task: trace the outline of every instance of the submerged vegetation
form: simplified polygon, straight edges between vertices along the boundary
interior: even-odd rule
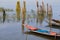
[[[11,12],[15,10],[7,8],[2,8],[0,6],[0,12],[2,12],[2,9],[3,9],[8,12]]]
[[[37,17],[38,15],[38,20],[40,23],[41,25],[46,15],[45,6],[44,7],[44,3],[43,1],[41,6],[40,4],[40,9],[38,9]]]
[[[25,0],[23,1],[23,4],[21,9],[20,0],[19,0],[16,2],[16,6],[15,6],[16,8],[15,8],[15,11],[13,9],[5,9],[5,8],[0,8],[0,11],[1,13],[0,13],[1,15],[0,15],[0,23],[5,23],[5,22],[8,22],[9,23],[9,22],[16,22],[16,24],[19,24],[19,26],[16,26],[16,27],[19,27],[18,29],[20,30],[20,31],[17,31],[17,33],[19,33],[20,34],[21,33],[22,35],[20,27],[22,28],[22,32],[24,32],[25,31],[24,25],[23,24],[28,24],[38,28],[40,27],[43,28],[43,30],[45,30],[44,28],[46,28],[48,30],[50,29],[50,30],[48,34],[50,34],[50,33],[52,29],[51,28],[52,28],[51,20],[52,21],[52,16],[53,16],[52,7],[51,5],[49,5],[48,4],[46,5],[45,5],[43,0],[41,4],[39,4],[39,1],[36,0],[36,10],[32,9],[31,12],[29,11],[29,12],[27,12],[27,8],[26,8],[26,1]],[[49,28],[44,26],[46,26],[44,22],[47,22],[45,20],[48,20],[49,22],[48,22]],[[15,28],[15,24],[14,24],[14,28],[12,29],[14,31],[15,30],[16,31],[16,29],[14,29]],[[13,14],[11,11],[14,11],[15,13]],[[10,31],[10,28],[9,28],[9,31]],[[10,11],[11,13],[9,14]],[[1,10],[4,9],[4,10]],[[40,35],[37,35],[40,36]],[[56,36],[56,35],[53,35]],[[47,8],[46,7],[47,6]],[[7,12],[7,11],[9,11]],[[10,15],[10,14],[12,14]],[[44,23],[44,24],[43,24]],[[13,25],[13,24],[12,24]],[[21,25],[21,26],[20,26]],[[42,25],[43,25],[43,26]],[[55,26],[54,26],[55,27]],[[5,29],[4,29],[5,30]],[[14,29],[14,30],[13,29]],[[4,32],[3,32],[4,33]],[[15,32],[16,33],[16,32]],[[43,34],[43,33],[42,33]],[[60,33],[59,33],[60,34]],[[34,34],[35,35],[35,34]],[[14,35],[15,36],[15,35]],[[17,37],[17,36],[16,36]],[[45,38],[44,38],[45,39]],[[37,40],[37,39],[36,39]]]
[[[20,16],[21,10],[20,5],[20,1],[17,1],[16,8],[16,13],[17,21],[20,21]]]
[[[42,1],[42,3],[41,3],[42,5],[39,5],[39,2],[36,0],[36,7],[37,7],[37,11],[31,10],[31,13],[29,15],[27,15],[27,10],[26,10],[26,1],[25,0],[23,1],[23,5],[21,10],[21,5],[20,5],[20,1],[18,0],[16,4],[16,14],[15,14],[15,17],[16,17],[17,21],[20,21],[21,18],[24,20],[28,18],[28,19],[34,18],[35,21],[35,18],[37,23],[39,23],[42,24],[45,19],[46,18],[49,20],[51,19],[52,16],[52,6],[51,6],[47,8],[48,11],[46,11],[46,7],[45,8],[44,1]],[[10,9],[6,9],[6,11],[13,11],[12,9],[11,10]],[[0,11],[2,11],[2,8],[0,8]],[[21,14],[21,13],[23,13]],[[6,15],[7,16],[7,14]],[[23,16],[21,17],[21,16]],[[47,17],[46,17],[47,16]]]

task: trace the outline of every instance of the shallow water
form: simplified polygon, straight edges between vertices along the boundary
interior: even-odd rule
[[[9,22],[1,23],[0,26],[0,40],[55,40],[55,38],[51,37],[49,37],[39,34],[31,32],[26,32],[29,30],[27,29],[22,25],[24,22],[22,24],[22,21],[18,21],[20,22],[13,22],[7,23]],[[32,22],[28,24],[31,25],[35,27],[41,28],[42,29],[49,30],[50,28],[51,27],[46,27],[42,26],[44,27],[36,26],[36,23]],[[56,29],[52,28],[52,31],[59,32],[59,29]],[[25,23],[26,23],[26,22],[25,21]]]
[[[41,26],[39,22],[38,23],[36,22],[36,18],[29,18],[30,19],[26,18],[26,20],[21,19],[20,21],[18,21],[17,23],[16,18],[15,19],[14,18],[12,18],[13,15],[11,15],[9,17],[10,20],[8,21],[8,19],[4,23],[0,22],[0,40],[55,40],[55,38],[52,37],[45,36],[40,34],[34,33],[33,32],[27,32],[27,31],[30,31],[24,27],[22,24],[26,23],[25,24],[28,24],[35,27],[40,28],[40,29],[48,30],[49,31],[50,30],[50,27],[49,26],[47,27],[48,23],[45,22],[45,20],[43,22]],[[58,33],[60,33],[60,27],[58,28],[58,27],[53,27],[51,28],[53,32],[53,31]],[[58,40],[57,38],[56,40]],[[12,12],[11,12],[12,13]],[[14,16],[15,17],[15,16]]]
[[[39,34],[31,32],[27,33],[23,33],[29,30],[25,28],[22,24],[24,24],[24,19],[22,22],[22,18],[19,22],[17,22],[15,17],[17,16],[15,14],[17,13],[15,11],[13,12],[7,12],[5,13],[9,16],[6,17],[8,17],[5,22],[6,23],[2,23],[2,17],[1,17],[0,22],[0,40],[55,40],[55,38],[49,37]],[[47,1],[49,0],[44,0],[45,6],[48,2],[50,6],[51,5],[52,5],[53,11],[53,17],[52,18],[60,20],[60,0],[51,0]],[[32,18],[33,19],[26,19],[25,23],[33,26],[39,28],[46,30],[50,30],[50,27],[46,27],[48,24],[44,21],[42,26],[39,24],[37,24],[36,20]],[[16,5],[16,1],[18,0],[7,0],[9,1],[5,0],[0,0],[0,7],[9,8],[16,10],[15,9]],[[30,15],[33,13],[30,13],[31,9],[32,9],[36,11],[36,5],[35,0],[26,0],[26,5],[27,3],[26,7],[28,12],[26,13]],[[52,31],[59,33],[60,33],[60,27],[52,27]],[[21,1],[21,7],[22,9],[23,0],[19,0]],[[39,6],[41,4],[42,0],[38,0],[39,2]],[[1,15],[0,16],[3,16],[2,15],[2,13],[0,13]],[[15,15],[14,16],[14,17],[11,16]],[[56,40],[58,40],[57,38]],[[59,38],[59,40],[60,40],[60,39]]]

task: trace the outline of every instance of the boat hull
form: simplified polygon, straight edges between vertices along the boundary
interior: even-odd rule
[[[29,25],[24,25],[26,28],[30,30],[30,32],[32,32],[40,34],[47,36],[54,37],[59,37],[60,39],[60,33],[59,35],[55,32],[50,31],[52,32],[49,31],[37,28],[34,27]]]
[[[51,22],[52,26],[56,26],[60,27],[60,23],[59,23],[55,21],[53,21],[53,18]],[[46,20],[47,23],[50,23],[48,22],[50,21]]]

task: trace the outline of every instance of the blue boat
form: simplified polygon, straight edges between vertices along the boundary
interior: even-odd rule
[[[60,37],[60,34],[55,33],[57,32],[52,32],[45,30],[37,28],[34,27],[27,24],[23,24],[26,28],[32,32],[40,34],[47,36],[56,37]]]

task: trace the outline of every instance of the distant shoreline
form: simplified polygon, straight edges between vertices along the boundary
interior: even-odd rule
[[[0,8],[0,12],[2,12],[2,9],[3,9],[8,12],[10,12],[11,10],[11,12],[15,10],[7,8],[5,9],[6,8]]]

